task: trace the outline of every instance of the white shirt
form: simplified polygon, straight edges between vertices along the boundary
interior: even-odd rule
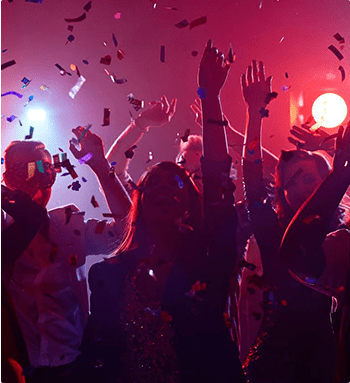
[[[87,290],[85,272],[85,259],[87,255],[98,254],[106,254],[112,251],[117,243],[118,237],[114,230],[114,223],[107,223],[100,234],[96,232],[96,227],[100,221],[93,219],[86,221],[76,206],[70,205],[73,212],[69,221],[66,225],[66,206],[49,211],[50,223],[49,233],[51,241],[47,241],[39,232],[25,251],[15,262],[11,279],[8,287],[8,291],[12,299],[27,348],[30,362],[33,367],[63,365],[74,361],[80,353],[78,349],[81,343],[88,314]]]

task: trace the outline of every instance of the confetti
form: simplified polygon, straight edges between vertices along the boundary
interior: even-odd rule
[[[102,213],[102,216],[108,218],[116,218],[117,216],[116,214],[108,213]]]
[[[23,95],[17,92],[13,91],[8,91],[10,92],[7,92],[3,94],[1,94],[1,98],[2,97],[9,95],[15,95],[19,98],[22,98],[23,96]]]
[[[331,45],[327,48],[334,53],[339,60],[342,60],[344,57],[339,51],[337,48],[332,45]]]
[[[277,92],[270,92],[272,93],[268,93],[264,100],[265,105],[266,104],[269,104],[271,101],[272,100],[276,98],[277,98],[278,94]]]
[[[150,151],[149,150],[148,157],[148,161],[147,159],[146,164],[152,161],[153,159],[153,153]]]
[[[79,191],[79,190],[81,187],[80,183],[78,182],[80,181],[74,181],[71,186],[73,191]]]
[[[100,62],[102,64],[106,65],[110,65],[111,61],[112,61],[112,57],[109,55],[104,56],[106,57],[101,57]]]
[[[127,79],[123,78],[119,79],[118,80],[115,74],[110,74],[112,75],[109,75],[112,81],[113,82],[117,84],[123,84],[127,82]]]
[[[206,23],[207,23],[207,16],[204,16],[202,17],[194,20],[190,23],[190,27],[188,28],[193,29],[195,27],[202,25]]]
[[[169,6],[168,6],[164,8],[170,10],[178,11],[178,8]]]
[[[63,75],[67,74],[70,75],[71,75],[71,74],[67,72],[64,68],[57,63],[54,65],[60,70],[60,74]]]
[[[160,51],[160,61],[163,63],[165,63],[165,47],[166,46],[162,45]]]
[[[9,61],[3,64],[1,64],[1,70],[5,69],[11,66],[16,64],[16,61],[14,60],[10,60],[12,61]]]
[[[107,42],[105,40],[103,43],[104,46],[107,46]]]
[[[120,61],[121,60],[124,58],[124,52],[122,50],[118,50],[117,53],[117,57]]]
[[[59,158],[59,154],[55,154],[54,156],[53,154],[54,169],[56,173],[61,173],[62,171],[61,164]]]
[[[181,139],[184,143],[188,141],[188,138],[190,134],[190,129],[186,129],[184,135],[180,137]]]
[[[132,105],[136,112],[137,111],[144,107],[144,101],[139,100],[135,99],[133,94],[131,92],[128,96],[127,94],[127,99]]]
[[[287,72],[285,72],[285,77],[288,78],[289,78],[289,76]]]
[[[344,44],[345,43],[345,39],[338,33],[337,33],[333,36],[340,44]]]
[[[281,90],[282,88],[282,91],[286,92],[290,90],[291,86],[287,86],[286,85],[282,86]]]
[[[113,166],[117,165],[116,164],[116,161],[114,161],[110,164]]]
[[[86,65],[88,65],[90,63],[86,60],[82,60],[82,62]]]
[[[269,110],[264,108],[263,106],[259,111],[260,114],[262,118],[267,117],[269,117]]]
[[[114,18],[116,19],[120,19],[121,17],[121,13],[118,12],[114,14]]]
[[[73,35],[69,35],[67,39],[67,43],[66,44],[69,42],[70,42],[74,41],[75,37]]]
[[[30,126],[29,136],[28,134],[27,136],[26,134],[25,139],[31,139],[33,137],[34,127]]]
[[[189,24],[189,23],[186,19],[184,20],[183,20],[180,22],[174,25],[176,26],[174,27],[181,28],[179,29],[187,27]]]
[[[70,23],[75,22],[80,22],[84,20],[85,18],[86,20],[86,15],[85,11],[82,15],[74,19],[70,19],[66,18],[64,19],[65,21]]]
[[[34,95],[30,95],[32,96],[29,96],[28,100],[24,105],[25,108],[34,98]]]
[[[134,145],[126,151],[125,150],[125,154],[124,152],[126,158],[129,159],[133,158],[134,154],[134,149],[138,148],[137,147],[137,145]]]
[[[181,178],[177,175],[173,178],[177,181],[178,185],[178,186],[181,190],[184,186],[184,183]]]
[[[64,152],[63,149],[59,148],[58,148],[60,152]]]
[[[41,160],[37,161],[36,160],[36,165],[38,170],[39,170],[40,173],[44,173],[44,170],[43,165]]]
[[[230,46],[227,58],[226,59],[226,64],[230,64],[234,63],[234,62],[236,59],[236,55],[233,51],[232,45],[230,43]]]
[[[4,49],[0,52],[4,53],[7,52],[8,49]]]
[[[93,157],[93,154],[89,152],[90,153],[88,153],[84,156],[79,159],[78,160],[79,164],[84,164],[88,161]]]
[[[200,99],[206,98],[206,89],[199,87],[198,86],[197,93],[199,95]]]
[[[283,42],[285,38],[284,36],[280,39],[279,43]]]
[[[107,222],[107,220],[101,220],[103,221],[99,221],[96,226],[95,230],[95,234],[102,234],[103,231],[106,226]]]
[[[198,51],[192,51],[191,54],[194,58],[195,57],[198,55]]]
[[[30,2],[39,4],[42,3],[42,0],[25,0],[25,2]]]
[[[82,181],[85,182],[87,182],[87,180],[83,177],[82,176]]]
[[[49,90],[49,87],[45,85],[41,85],[40,88],[41,89],[44,91]]]
[[[1,164],[4,164],[4,158],[1,158]]]
[[[74,27],[75,26],[70,25],[69,24],[67,28],[71,33],[73,31]]]
[[[91,201],[90,201],[94,208],[98,208],[99,206],[99,205],[94,196],[92,196],[91,199]]]
[[[260,1],[259,8],[260,9],[262,9],[263,1]]]
[[[112,34],[112,38],[114,46],[117,47],[118,43],[116,38],[113,32]]]
[[[342,83],[345,79],[345,69],[341,66],[338,67],[338,68],[341,73]]]
[[[69,92],[69,96],[73,99],[74,99],[79,90],[86,80],[83,76],[80,76],[77,82],[71,89]]]
[[[31,162],[29,163],[28,164],[28,176],[27,180],[31,179],[34,176],[35,172],[36,166],[35,162]]]
[[[106,126],[110,125],[110,108],[104,108],[104,113],[103,122],[102,126]]]
[[[61,165],[67,169],[69,173],[72,177],[74,179],[78,177],[77,173],[75,172],[74,167],[67,158],[65,161],[62,161]]]
[[[28,84],[32,81],[25,77],[23,78],[22,78],[21,82],[23,82],[24,84]]]
[[[11,116],[6,118],[7,121],[9,122],[13,122],[17,117],[15,115],[11,115]]]
[[[92,3],[92,1],[90,1],[82,8],[87,12],[91,9]]]

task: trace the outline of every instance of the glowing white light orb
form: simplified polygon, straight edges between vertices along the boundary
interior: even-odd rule
[[[312,109],[312,114],[317,124],[325,128],[333,128],[339,125],[343,122],[346,117],[347,113],[347,106],[344,100],[339,95],[332,93],[325,93],[317,98],[313,104]]]
[[[28,119],[29,119],[33,121],[44,121],[46,117],[46,113],[44,110],[40,109],[32,109],[28,111]]]

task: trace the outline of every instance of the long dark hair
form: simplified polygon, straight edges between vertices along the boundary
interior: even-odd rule
[[[314,161],[317,167],[320,177],[324,178],[329,174],[331,167],[327,160],[320,154],[299,149],[297,150],[282,151],[276,167],[274,175],[275,183],[275,198],[274,203],[278,218],[283,228],[286,228],[295,213],[288,204],[284,194],[285,188],[284,180],[285,170],[289,163],[307,160],[308,161]],[[332,226],[337,226],[343,223],[344,207],[340,205],[337,210],[333,221]]]
[[[141,198],[144,191],[146,183],[153,170],[158,169],[168,172],[176,173],[188,187],[190,201],[188,215],[178,224],[186,226],[196,231],[201,226],[202,220],[202,201],[197,189],[192,180],[184,169],[172,162],[160,162],[152,167],[151,169],[143,174],[135,187],[132,196],[132,206],[127,218],[126,230],[125,231],[124,238],[114,254],[118,255],[127,251],[139,248],[143,249],[147,251],[146,230],[146,224],[142,215],[142,209]]]

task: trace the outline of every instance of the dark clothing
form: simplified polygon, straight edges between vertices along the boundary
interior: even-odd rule
[[[174,335],[172,339],[179,369],[179,380],[185,383],[204,382],[243,382],[243,377],[236,345],[232,342],[229,331],[225,324],[223,315],[228,292],[229,281],[236,259],[236,241],[235,237],[237,218],[232,202],[232,191],[225,192],[229,189],[227,183],[229,164],[211,164],[203,158],[204,190],[204,210],[205,230],[200,233],[190,231],[183,234],[181,242],[176,252],[175,262],[165,283],[160,310],[166,312]],[[91,311],[83,347],[83,355],[92,367],[89,381],[120,382],[130,383],[124,377],[122,358],[125,352],[125,332],[120,325],[120,318],[124,315],[121,303],[124,297],[127,277],[139,267],[141,260],[149,255],[139,248],[92,266],[89,275],[89,282],[91,290]],[[142,382],[154,382],[145,378]],[[193,286],[203,286],[197,290]],[[164,381],[157,377],[159,382]]]
[[[332,382],[335,365],[336,347],[330,319],[331,298],[325,296],[295,281],[290,275],[286,266],[279,259],[279,248],[283,234],[283,230],[279,222],[263,183],[261,162],[255,163],[244,160],[244,178],[247,198],[249,205],[249,212],[252,228],[260,250],[264,272],[264,316],[258,336],[243,365],[244,371],[250,383],[271,383]]]

